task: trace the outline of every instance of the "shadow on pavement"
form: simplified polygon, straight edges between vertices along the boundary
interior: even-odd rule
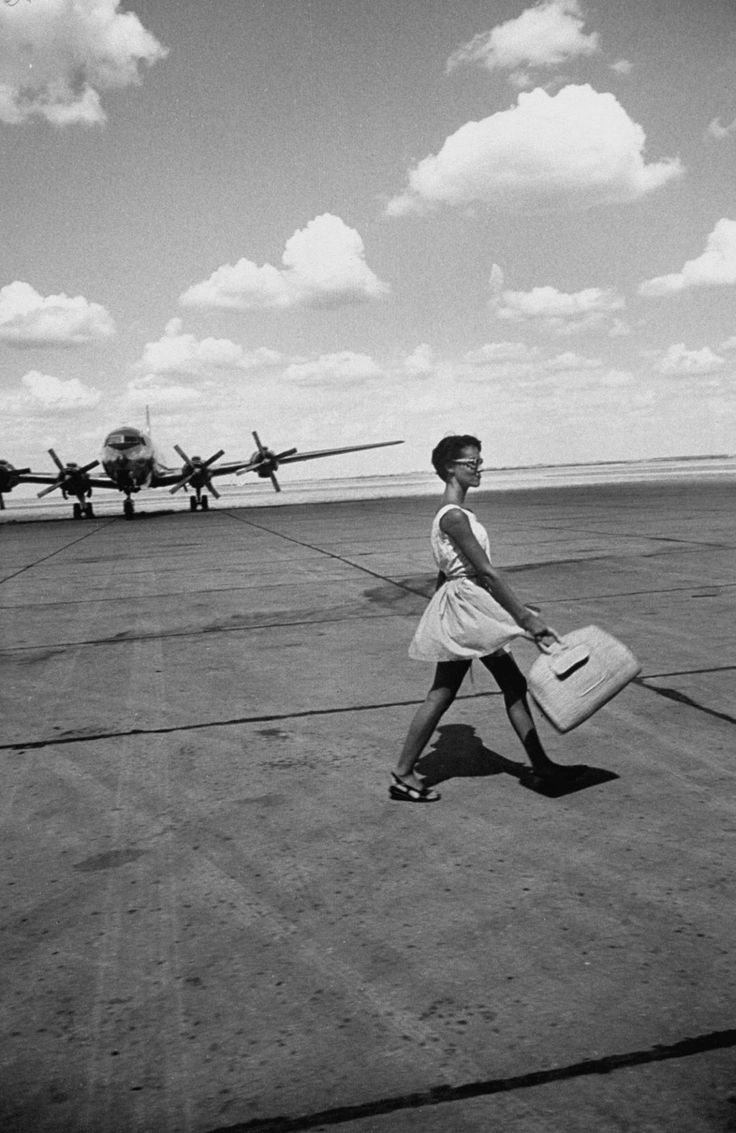
[[[486,747],[472,726],[465,724],[451,724],[438,727],[438,735],[429,751],[420,758],[417,769],[430,787],[449,779],[467,777],[482,777],[501,774],[507,774],[517,778],[521,786],[549,798],[557,798],[618,779],[618,774],[605,769],[582,765],[564,769],[561,779],[545,780],[535,774],[527,764],[513,761]]]
[[[417,769],[425,779],[428,785],[434,785],[450,778],[487,776],[501,774],[509,774],[519,778],[528,765],[515,762],[486,747],[472,726],[465,724],[441,725],[430,750],[419,759]]]
[[[520,786],[550,798],[558,798],[615,780],[619,778],[617,774],[602,768],[597,768],[584,765],[575,765],[578,772],[572,779],[550,780],[546,781],[527,769],[519,776]]]

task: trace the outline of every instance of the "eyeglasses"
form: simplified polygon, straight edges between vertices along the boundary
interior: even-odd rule
[[[459,459],[452,462],[454,464],[459,464],[467,467],[473,471],[479,471],[483,464],[482,457],[477,459]]]

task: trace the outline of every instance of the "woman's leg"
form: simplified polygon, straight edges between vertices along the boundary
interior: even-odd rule
[[[491,673],[501,689],[509,718],[524,747],[533,769],[533,774],[529,782],[543,787],[556,786],[568,786],[584,777],[588,770],[585,764],[560,765],[550,760],[543,748],[530,712],[527,699],[527,685],[525,677],[510,654],[503,652],[483,657],[482,662]]]
[[[414,774],[414,767],[431,736],[441,717],[453,702],[471,663],[468,659],[449,662],[441,662],[437,665],[433,684],[423,703],[417,711],[410,725],[408,733],[396,766],[396,775],[407,785],[419,788],[423,787],[423,781]]]
[[[501,689],[509,719],[524,748],[534,770],[542,775],[553,772],[557,767],[547,756],[537,732],[528,704],[526,679],[510,653],[500,652],[480,658]]]

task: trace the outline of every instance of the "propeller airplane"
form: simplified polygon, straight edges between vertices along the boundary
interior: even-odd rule
[[[180,469],[163,466],[159,461],[149,436],[138,428],[125,425],[112,431],[105,439],[100,458],[83,465],[72,462],[64,464],[53,449],[47,450],[57,468],[56,473],[36,473],[28,468],[15,468],[8,461],[0,460],[0,510],[5,506],[3,496],[23,482],[46,485],[38,494],[39,499],[59,490],[64,498],[74,497],[73,517],[77,519],[94,517],[90,498],[94,489],[118,490],[124,494],[123,515],[131,519],[135,512],[133,496],[144,488],[167,487],[172,495],[183,489],[192,493],[189,497],[190,510],[208,510],[210,493],[215,499],[221,498],[213,482],[213,477],[253,472],[261,479],[270,479],[275,491],[282,491],[275,473],[281,465],[400,444],[404,441],[387,441],[318,450],[302,453],[293,447],[278,453],[263,445],[257,433],[252,432],[257,448],[246,460],[217,464],[225,450],[219,449],[205,460],[196,455],[190,456],[178,445],[173,446],[184,463]],[[88,475],[100,462],[104,470],[104,477]]]

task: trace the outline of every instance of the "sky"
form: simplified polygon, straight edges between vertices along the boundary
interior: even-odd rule
[[[0,457],[38,471],[50,470],[49,446],[65,461],[95,459],[107,432],[123,423],[142,426],[149,406],[154,439],[165,463],[178,464],[173,444],[205,457],[222,447],[231,461],[253,452],[252,429],[272,448],[317,448],[403,438],[403,446],[309,464],[309,476],[375,475],[428,469],[431,449],[448,432],[479,436],[487,465],[514,466],[736,452],[736,8],[731,0],[598,0],[496,0],[0,0]]]

